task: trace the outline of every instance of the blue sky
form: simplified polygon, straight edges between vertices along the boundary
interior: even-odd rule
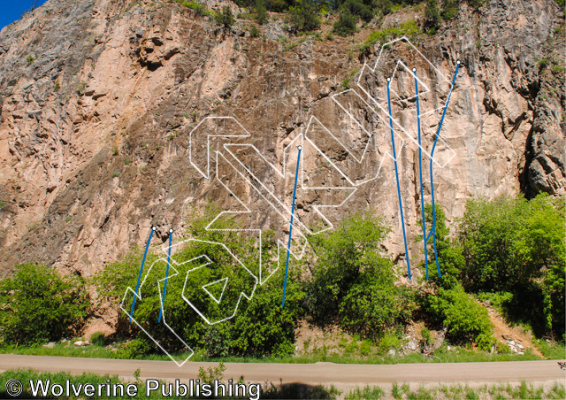
[[[15,21],[20,19],[22,14],[32,8],[34,4],[34,0],[0,0],[0,29],[1,29]],[[36,4],[38,7],[46,2],[46,0],[37,0]]]

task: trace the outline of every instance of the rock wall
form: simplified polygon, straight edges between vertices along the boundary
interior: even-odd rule
[[[8,276],[16,263],[41,262],[59,269],[89,276],[125,254],[132,246],[143,245],[152,225],[158,226],[157,238],[165,243],[170,226],[182,232],[189,205],[203,205],[211,199],[228,208],[236,206],[218,179],[205,179],[190,163],[190,133],[206,116],[233,116],[251,136],[234,142],[253,144],[270,163],[293,171],[293,162],[284,163],[284,148],[308,128],[312,115],[352,146],[349,153],[320,138],[332,162],[346,169],[359,190],[343,206],[327,210],[329,220],[338,221],[348,212],[368,206],[385,215],[394,231],[386,246],[401,261],[404,252],[392,159],[385,156],[390,150],[388,126],[351,99],[346,101],[351,112],[375,135],[371,140],[374,158],[359,164],[353,155],[368,142],[331,98],[345,89],[347,77],[354,92],[359,78],[377,98],[384,87],[368,83],[363,65],[376,63],[380,49],[377,44],[368,55],[357,55],[349,38],[321,41],[311,38],[293,47],[276,40],[248,37],[246,20],[231,30],[221,28],[174,2],[99,0],[80,1],[51,0],[0,32],[0,276]],[[530,197],[541,191],[561,196],[565,195],[565,164],[564,17],[555,1],[489,0],[478,12],[463,5],[458,16],[433,37],[421,35],[411,40],[442,75],[452,77],[457,59],[463,62],[441,135],[455,156],[444,168],[435,169],[436,198],[451,222],[463,215],[466,201],[472,197],[524,193]],[[413,241],[419,233],[420,203],[417,147],[408,139],[398,158],[411,257],[420,258],[420,244]],[[340,204],[343,192],[320,191],[301,194],[298,200],[298,217],[307,224],[321,219],[313,207],[319,203]],[[250,190],[250,181],[236,187],[238,197],[245,197],[255,209],[253,222],[262,227],[277,227],[277,214],[266,204],[259,191]],[[439,89],[422,98],[422,109],[432,109],[446,100],[446,91],[433,68],[416,64],[424,80]],[[342,179],[317,157],[304,159],[311,182],[339,186]],[[282,202],[289,206],[293,187],[292,174],[281,180],[264,169],[257,175]],[[393,116],[410,132],[415,132],[415,103],[401,98],[394,106]],[[396,25],[420,13],[406,9],[375,23],[379,26]],[[393,87],[400,96],[414,89],[401,74]],[[252,163],[257,156],[240,148],[241,159]],[[372,30],[364,28],[353,39],[359,44]],[[266,31],[280,31],[281,21],[272,21]],[[433,130],[438,122],[438,113],[428,122]],[[359,183],[378,172],[378,178],[365,184]],[[428,162],[426,158],[424,175],[428,177]],[[425,136],[430,149],[432,134]],[[424,201],[430,202],[429,188]]]

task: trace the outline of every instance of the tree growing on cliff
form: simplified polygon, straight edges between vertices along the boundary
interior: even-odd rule
[[[217,12],[214,17],[215,20],[217,24],[222,25],[226,28],[229,28],[235,24],[235,18],[229,6],[224,6],[222,12]]]
[[[321,21],[318,15],[317,5],[314,0],[297,0],[296,6],[288,8],[290,15],[289,20],[294,30],[301,32],[304,31],[313,31],[319,29],[321,24]]]
[[[439,9],[437,0],[427,0],[424,13],[424,26],[425,30],[430,34],[434,34],[440,28],[441,24],[441,14]]]

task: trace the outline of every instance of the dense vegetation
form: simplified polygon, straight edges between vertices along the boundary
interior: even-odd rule
[[[0,339],[7,343],[30,345],[45,343],[51,340],[58,340],[64,337],[70,337],[78,332],[90,306],[90,302],[85,290],[84,282],[80,278],[73,276],[63,277],[55,271],[36,264],[23,264],[16,267],[13,277],[0,281]]]
[[[357,32],[359,23],[367,24],[375,19],[379,19],[388,14],[408,6],[418,6],[423,2],[419,0],[326,0],[322,1],[308,0],[234,0],[237,5],[248,10],[260,25],[268,22],[268,16],[267,11],[282,12],[288,15],[287,20],[292,32],[307,32],[318,30],[321,25],[321,16],[332,14],[338,14],[338,19],[334,24],[333,31],[337,34],[343,36],[351,35]],[[424,17],[422,23],[423,30],[433,35],[441,26],[443,20],[449,20],[457,16],[460,5],[464,1],[472,7],[477,9],[483,4],[483,0],[426,0],[424,7]],[[206,12],[200,3],[175,0],[180,3],[195,10],[197,14],[204,15]],[[225,23],[219,21],[218,13],[215,18],[220,25]]]
[[[283,277],[282,268],[264,285],[258,285],[230,253],[235,254],[251,271],[259,269],[256,239],[231,231],[211,231],[204,228],[220,212],[211,205],[201,215],[196,212],[190,217],[187,236],[201,240],[188,242],[176,253],[167,293],[166,322],[195,350],[209,357],[243,356],[250,357],[291,355],[295,349],[295,327],[302,317],[321,327],[338,325],[345,331],[379,345],[385,351],[399,343],[399,337],[409,320],[422,320],[429,329],[447,329],[447,341],[459,345],[474,343],[481,349],[490,349],[495,342],[492,325],[486,309],[476,299],[491,300],[510,322],[531,326],[535,335],[564,342],[564,282],[565,236],[563,227],[564,203],[562,199],[541,195],[529,201],[522,198],[473,199],[468,202],[465,214],[455,227],[455,235],[450,237],[443,209],[436,208],[436,237],[442,278],[437,277],[432,247],[429,252],[430,281],[408,286],[399,284],[397,269],[381,245],[391,231],[383,218],[368,211],[352,215],[337,226],[334,231],[310,237],[309,256],[291,264],[285,308],[281,307]],[[42,266],[28,264],[17,267],[14,277],[0,283],[0,337],[4,344],[39,343],[71,336],[76,331],[90,306],[84,291],[84,283],[76,277],[62,277]],[[142,286],[142,297],[136,302],[135,317],[143,328],[159,338],[162,346],[174,353],[184,352],[184,347],[163,324],[158,324],[166,262],[150,252],[144,272],[148,277]],[[96,285],[100,299],[120,304],[126,287],[135,287],[142,253],[135,249],[125,258],[108,266],[90,284]],[[255,293],[251,301],[242,297],[239,311],[232,320],[208,325],[182,297],[187,297],[211,322],[219,321],[233,312],[211,301],[201,286],[225,276],[230,276],[230,284],[225,291],[226,304],[233,304],[240,292]],[[130,358],[161,352],[122,312],[120,336],[132,339],[116,356]],[[261,249],[263,260],[270,260],[264,273],[277,266],[277,252],[272,232],[264,236]],[[220,218],[214,228],[233,229],[239,225],[231,218]],[[432,208],[428,205],[425,210],[427,225],[432,225]],[[131,300],[126,298],[124,308],[130,310]],[[202,255],[211,262],[203,267]],[[284,254],[280,254],[279,264],[284,266]],[[226,243],[226,249],[213,243]],[[183,283],[190,270],[191,278]]]

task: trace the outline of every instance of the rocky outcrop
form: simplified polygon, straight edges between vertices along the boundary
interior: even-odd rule
[[[88,276],[144,242],[152,225],[158,226],[157,238],[166,241],[169,227],[182,231],[189,204],[201,205],[212,199],[229,208],[235,204],[219,184],[203,178],[189,162],[189,133],[208,115],[234,116],[252,136],[248,139],[271,163],[282,166],[284,147],[305,130],[312,115],[330,128],[342,132],[358,146],[365,142],[343,118],[330,97],[343,91],[345,78],[356,81],[364,62],[375,63],[380,48],[359,59],[349,39],[318,41],[311,38],[290,49],[280,41],[243,36],[246,20],[232,31],[220,27],[175,2],[106,0],[78,1],[51,0],[0,32],[0,274],[6,277],[17,263],[35,261]],[[437,199],[451,221],[462,215],[469,197],[524,193],[530,196],[542,191],[557,195],[565,195],[565,120],[563,15],[554,1],[491,0],[477,12],[463,5],[458,17],[433,37],[422,35],[414,40],[420,50],[445,76],[451,76],[457,59],[462,60],[462,68],[442,135],[455,154],[448,164],[435,172]],[[338,221],[350,210],[369,206],[384,214],[395,230],[386,247],[397,255],[404,253],[392,160],[384,159],[378,179],[361,186],[346,206],[329,211],[329,218]],[[400,155],[401,182],[410,240],[419,235],[418,149],[408,140]],[[389,151],[388,132],[354,102],[348,105],[376,133],[376,153],[381,157]],[[329,145],[332,160],[348,169],[358,183],[378,164],[359,166],[349,154]],[[312,208],[323,194],[315,193],[298,199],[299,218],[317,220]],[[265,177],[265,181],[288,203],[292,192],[292,180]],[[241,192],[256,204],[258,224],[268,225],[275,220],[258,195],[252,195]],[[414,126],[414,103],[394,107],[396,116],[406,127]],[[335,178],[314,159],[309,159],[313,180],[331,184]],[[388,27],[414,15],[398,12],[374,23]],[[423,108],[443,102],[442,94],[423,98]],[[424,79],[438,85],[432,70],[422,67]],[[265,31],[280,31],[281,21],[272,21]],[[368,28],[355,35],[358,44],[371,33]],[[420,246],[412,243],[410,251],[417,258]]]

